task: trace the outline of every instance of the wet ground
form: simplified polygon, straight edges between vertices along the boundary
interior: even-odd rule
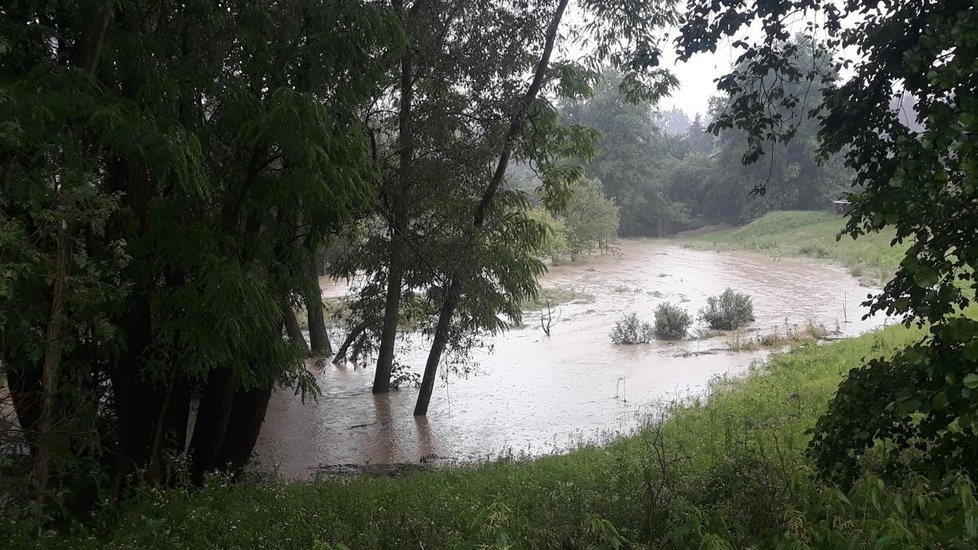
[[[558,451],[578,443],[629,432],[665,402],[701,394],[715,376],[744,374],[752,362],[763,359],[768,351],[729,352],[731,335],[634,346],[614,346],[607,335],[620,313],[635,311],[651,323],[655,306],[664,301],[681,304],[694,316],[707,299],[729,287],[752,295],[756,320],[748,329],[756,333],[780,331],[812,321],[848,337],[882,325],[882,318],[860,320],[867,311],[859,305],[873,289],[863,287],[841,267],[795,258],[774,259],[749,253],[704,251],[684,248],[677,243],[650,240],[621,242],[621,257],[595,257],[577,264],[553,267],[542,282],[543,287],[572,289],[594,298],[559,305],[553,313],[561,315],[548,338],[541,330],[538,311],[525,314],[524,327],[490,339],[490,348],[475,352],[476,370],[466,376],[448,374],[438,380],[427,419],[412,417],[417,390],[410,387],[377,397],[369,392],[374,369],[327,365],[316,375],[324,394],[317,402],[302,403],[290,390],[273,395],[256,449],[258,468],[274,468],[287,478],[307,478],[324,466],[343,464],[388,464],[490,459],[506,452],[537,454]],[[397,352],[399,361],[420,373],[428,350],[421,338],[408,338]],[[342,293],[344,287],[329,284],[325,294]]]

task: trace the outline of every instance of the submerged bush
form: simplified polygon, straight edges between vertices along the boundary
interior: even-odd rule
[[[686,310],[666,302],[658,306],[655,311],[655,333],[659,338],[668,339],[680,339],[684,337],[688,329],[692,323],[692,319]]]
[[[725,330],[734,330],[754,320],[752,300],[748,294],[736,292],[728,287],[720,296],[712,296],[707,299],[707,306],[700,310],[700,318],[706,322],[712,329]]]
[[[610,335],[614,344],[644,344],[650,342],[654,333],[653,327],[648,323],[640,320],[635,312],[634,313],[624,314],[616,321],[615,326]]]

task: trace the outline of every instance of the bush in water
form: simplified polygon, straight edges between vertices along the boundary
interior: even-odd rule
[[[677,340],[684,337],[689,327],[692,323],[692,319],[686,310],[666,302],[658,306],[655,311],[655,333],[660,338]]]
[[[752,300],[748,294],[735,292],[731,288],[727,288],[721,295],[707,298],[707,307],[700,310],[700,318],[706,322],[712,329],[725,330],[734,330],[749,322],[754,320]]]
[[[634,312],[627,314],[623,314],[616,322],[615,326],[610,335],[612,341],[616,344],[642,344],[649,343],[654,333],[653,327],[648,323],[640,320]]]

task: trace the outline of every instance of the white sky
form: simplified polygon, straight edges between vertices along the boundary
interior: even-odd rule
[[[728,44],[723,48],[718,48],[717,52],[698,54],[685,63],[677,62],[674,53],[671,49],[667,51],[663,66],[674,74],[679,81],[679,87],[672,92],[671,96],[661,99],[658,104],[658,109],[666,111],[674,107],[683,111],[692,119],[696,113],[705,115],[708,109],[709,99],[718,94],[714,80],[729,72],[737,55]]]

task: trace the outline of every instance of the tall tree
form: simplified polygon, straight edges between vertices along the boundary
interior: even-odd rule
[[[455,262],[432,291],[438,305],[438,314],[414,415],[426,415],[439,365],[452,334],[453,317],[461,309],[461,327],[469,325],[469,319],[484,319],[490,326],[498,324],[493,306],[518,319],[518,299],[536,294],[536,278],[545,268],[537,259],[540,246],[545,242],[544,229],[527,216],[526,198],[509,193],[503,188],[512,158],[522,158],[537,166],[542,179],[542,194],[546,202],[561,204],[566,198],[569,185],[581,177],[580,167],[565,162],[570,158],[587,158],[594,133],[576,128],[562,129],[555,106],[540,93],[550,87],[555,94],[575,98],[588,94],[601,58],[630,69],[621,80],[620,89],[636,100],[653,98],[666,91],[674,81],[668,73],[657,69],[659,52],[656,31],[671,20],[670,3],[635,2],[623,10],[620,4],[598,1],[582,3],[589,34],[597,43],[595,60],[588,70],[569,62],[551,64],[568,1],[560,0],[552,10],[530,7],[531,15],[543,18],[545,31],[535,42],[535,55],[524,57],[527,67],[508,67],[518,75],[520,70],[531,72],[533,78],[517,96],[509,95],[514,88],[503,88],[510,99],[500,111],[503,120],[484,149],[489,152],[491,170],[475,174],[472,198],[459,204],[470,204],[471,217],[462,216],[458,244],[450,248],[457,257],[469,257],[469,261]],[[485,252],[502,249],[492,244],[507,241],[516,230],[526,247],[505,247],[506,252],[497,256]],[[498,296],[501,301],[485,300],[486,296]],[[488,304],[491,309],[477,308],[481,304]]]
[[[397,52],[399,25],[384,7],[369,3],[294,0],[263,4],[233,1],[180,3],[20,2],[0,7],[0,166],[3,293],[13,302],[0,308],[0,355],[21,426],[27,434],[40,472],[42,455],[51,454],[48,479],[78,495],[107,482],[117,495],[130,473],[143,470],[151,481],[166,482],[172,457],[189,449],[196,479],[215,467],[240,471],[250,454],[273,386],[309,384],[300,355],[282,336],[285,301],[304,289],[313,250],[369,200],[374,175],[366,132],[357,117],[361,106],[375,95],[385,51]],[[94,21],[105,21],[100,61],[77,64],[75,51],[92,51]],[[201,396],[190,444],[186,440],[193,394]],[[54,398],[54,406],[37,399],[42,392]],[[55,339],[42,336],[53,325]],[[85,468],[66,467],[79,459]]]
[[[657,236],[665,234],[685,221],[684,210],[681,205],[669,200],[664,190],[663,177],[674,153],[667,149],[679,140],[663,132],[653,124],[652,107],[649,102],[633,102],[620,89],[622,74],[609,68],[603,71],[602,80],[593,97],[565,105],[564,115],[569,122],[597,129],[601,134],[596,144],[597,154],[587,163],[587,175],[601,181],[607,195],[615,200],[621,209],[621,233],[626,236]]]

